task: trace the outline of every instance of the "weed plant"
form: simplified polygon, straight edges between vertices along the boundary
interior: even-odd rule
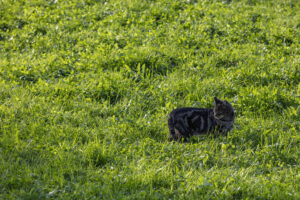
[[[300,1],[296,0],[83,0],[61,1],[57,0],[1,0],[0,5],[0,199],[247,199],[300,199],[300,149],[299,107],[300,87]],[[167,143],[167,116],[174,108],[187,106],[204,107],[213,107],[213,96],[231,101],[237,114],[234,130],[226,137],[205,136],[192,138],[188,143]]]

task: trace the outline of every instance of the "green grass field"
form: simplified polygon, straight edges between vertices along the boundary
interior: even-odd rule
[[[300,11],[300,0],[106,0],[73,0],[69,1],[53,0],[0,0],[0,199],[206,199],[300,199]],[[226,137],[205,136],[192,138],[188,143],[167,143],[167,116],[174,108],[188,106],[213,108],[213,96],[228,100],[234,107],[237,115],[233,131]]]

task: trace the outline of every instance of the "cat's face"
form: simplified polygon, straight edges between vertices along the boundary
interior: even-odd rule
[[[214,109],[213,110],[214,112],[214,116],[218,119],[224,121],[232,121],[234,118],[235,117],[234,110],[231,104],[226,101],[227,100],[223,101],[216,98],[218,97],[214,97],[215,105]]]

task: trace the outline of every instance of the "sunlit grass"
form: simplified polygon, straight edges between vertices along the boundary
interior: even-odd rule
[[[299,73],[300,3],[296,1],[261,1],[257,0],[231,1],[172,1],[168,0],[140,1],[76,1],[0,1],[0,198],[5,199],[300,199],[299,154],[300,77]],[[202,136],[193,138],[187,143],[167,143],[167,116],[174,108],[187,106],[212,107],[214,96],[230,101],[234,107],[237,115],[234,128],[227,137]]]

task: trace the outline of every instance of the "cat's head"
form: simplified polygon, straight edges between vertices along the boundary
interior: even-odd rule
[[[235,117],[234,109],[233,108],[231,104],[225,100],[224,101],[220,100],[216,97],[214,97],[215,105],[213,110],[214,114],[214,117],[220,120],[225,121],[233,121]]]

